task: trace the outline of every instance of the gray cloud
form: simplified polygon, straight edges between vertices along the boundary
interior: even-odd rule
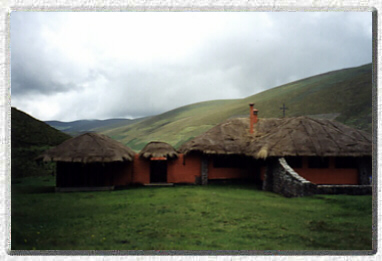
[[[371,13],[337,13],[237,13],[226,16],[222,19],[215,13],[211,22],[205,12],[202,25],[192,18],[188,24],[179,19],[181,14],[172,20],[172,16],[164,13],[168,27],[176,26],[179,20],[179,28],[167,28],[159,23],[152,32],[149,19],[144,26],[142,21],[131,26],[131,21],[125,21],[122,13],[109,24],[105,24],[106,18],[101,19],[91,14],[81,21],[81,14],[51,13],[47,14],[13,13],[11,19],[11,69],[12,105],[24,110],[41,119],[71,120],[87,118],[138,117],[156,114],[184,105],[201,101],[219,99],[242,98],[282,84],[328,71],[370,63],[372,55],[371,34]],[[99,20],[105,22],[93,26]],[[156,17],[155,24],[160,22]],[[182,35],[180,28],[185,30]]]
[[[213,67],[225,70],[232,68],[238,68],[239,72],[236,81],[243,95],[248,95],[299,79],[321,73],[346,67],[360,65],[371,62],[371,34],[360,37],[365,30],[352,15],[339,16],[338,14],[320,14],[320,19],[313,17],[308,13],[297,16],[293,13],[272,14],[274,22],[267,32],[258,32],[256,25],[250,27],[248,33],[218,41],[217,45],[209,46],[203,54],[203,63],[206,68]],[[255,24],[255,22],[248,21],[249,24]]]

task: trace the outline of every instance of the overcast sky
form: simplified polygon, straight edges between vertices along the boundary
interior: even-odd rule
[[[135,12],[105,13],[11,12],[11,104],[41,120],[55,120],[68,121],[84,119],[132,118],[158,114],[184,105],[207,100],[242,98],[296,80],[333,70],[363,65],[372,61],[372,12],[350,12],[262,13],[258,12],[214,13],[187,12],[157,13]]]

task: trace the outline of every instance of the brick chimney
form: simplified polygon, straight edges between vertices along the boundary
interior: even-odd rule
[[[255,108],[254,107],[253,114],[253,122],[254,124],[258,122],[258,110]]]
[[[254,103],[251,103],[249,104],[250,108],[250,132],[251,134],[255,131],[253,130],[254,126],[253,126],[256,122],[257,124],[258,118],[258,110],[256,109],[254,109]]]

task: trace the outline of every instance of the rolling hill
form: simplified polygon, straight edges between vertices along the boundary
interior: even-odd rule
[[[29,176],[35,176],[48,175],[53,171],[54,165],[50,164],[38,165],[34,160],[40,153],[52,146],[55,146],[72,137],[55,129],[43,122],[38,120],[27,114],[15,108],[11,108],[11,177],[13,178]]]
[[[45,123],[56,129],[71,135],[74,136],[87,132],[100,132],[106,128],[108,129],[113,128],[117,128],[121,126],[127,126],[143,119],[142,117],[138,119],[118,119],[96,120],[81,120],[69,122],[53,121],[45,121]]]
[[[167,142],[177,148],[184,142],[191,139],[230,117],[248,117],[248,103],[253,102],[258,110],[260,118],[283,117],[280,108],[284,102],[288,109],[286,113],[286,117],[309,115],[313,117],[334,119],[350,126],[371,132],[372,126],[372,64],[362,66],[334,71],[296,81],[241,99],[208,101],[185,106],[172,110],[162,114],[141,120],[133,124],[110,128],[105,127],[101,132],[129,146],[135,150],[141,150],[149,141],[158,140]]]
[[[43,122],[36,119],[22,111],[21,111],[16,108],[12,107],[11,110],[11,144],[12,148],[28,147],[35,146],[54,146],[59,144],[70,137],[70,136],[60,131],[55,129]]]

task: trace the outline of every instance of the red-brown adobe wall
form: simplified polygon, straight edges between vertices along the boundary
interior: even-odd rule
[[[355,185],[359,183],[359,175],[357,169],[347,169],[335,168],[333,157],[329,159],[329,168],[320,169],[308,168],[308,158],[303,156],[303,167],[293,169],[301,176],[315,184],[344,184]],[[172,183],[195,183],[196,177],[201,177],[201,159],[200,155],[187,155],[179,154],[178,158],[173,160],[168,160],[167,173],[167,182]],[[114,167],[113,174],[113,185],[118,186],[123,186],[131,183],[142,184],[150,183],[150,160],[144,159],[135,154],[134,162]],[[232,179],[249,178],[249,173],[248,169],[230,168],[215,168],[213,165],[213,160],[209,160],[208,171],[208,179]],[[264,181],[264,175],[266,168],[262,166],[260,169],[260,179]]]
[[[213,160],[210,160],[208,166],[208,179],[237,179],[248,178],[249,176],[249,172],[247,168],[239,169],[241,168],[215,168],[213,164]]]
[[[357,185],[359,182],[359,178],[358,169],[335,168],[334,161],[333,157],[329,158],[329,168],[322,168],[318,169],[312,168],[308,168],[308,158],[303,156],[302,163],[302,168],[295,168],[294,170],[301,176],[307,180],[315,184],[340,184]]]
[[[195,183],[195,177],[198,176],[200,177],[201,163],[200,157],[194,155],[190,155],[184,156],[183,154],[179,154],[177,159],[171,159],[167,160],[167,183]],[[146,184],[150,183],[150,160],[139,157],[139,155],[135,155],[133,167],[132,182],[136,184]],[[126,175],[128,180],[129,175]]]
[[[136,154],[134,157],[133,170],[133,183],[140,184],[146,184],[150,183],[150,160],[145,159],[138,156],[140,155]]]
[[[188,155],[184,156],[183,154],[179,154],[177,158],[172,160],[168,160],[167,171],[167,182],[172,183],[195,183],[196,177],[201,177],[201,161],[200,156],[194,155]]]
[[[197,154],[191,154],[187,155],[179,154],[177,159],[167,159],[167,183],[195,183],[197,177],[201,177],[201,156]],[[211,158],[208,165],[208,179],[238,179],[249,178],[249,173],[253,174],[255,170],[244,168],[215,168]],[[126,179],[137,184],[145,184],[150,183],[150,160],[144,159],[135,154],[133,166],[132,180],[128,174]]]

